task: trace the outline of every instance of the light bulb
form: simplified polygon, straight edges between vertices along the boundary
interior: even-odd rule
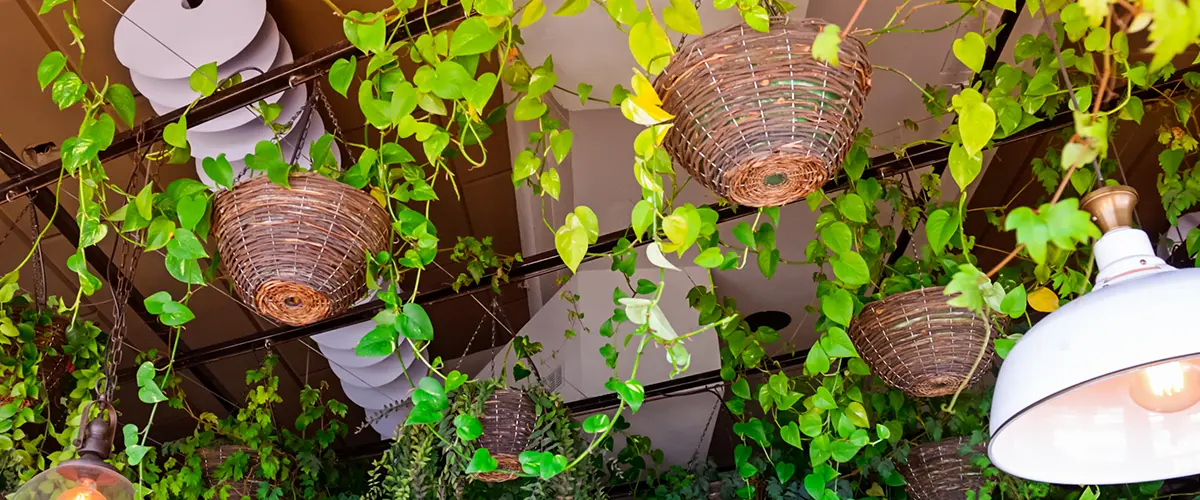
[[[1200,401],[1200,370],[1190,363],[1180,362],[1168,362],[1147,367],[1135,373],[1130,389],[1131,398],[1139,406],[1150,411],[1160,413],[1174,413],[1191,407]]]
[[[81,478],[78,483],[78,486],[65,491],[59,495],[58,500],[107,500],[106,496],[96,489],[96,482],[89,478]]]

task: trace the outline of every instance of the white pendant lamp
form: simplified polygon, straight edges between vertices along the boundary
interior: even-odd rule
[[[1137,192],[1123,185],[1101,188],[1084,198],[1081,204],[1105,234],[1094,247],[1097,273],[1095,290],[1071,302],[1039,321],[1019,342],[1004,361],[995,388],[990,421],[989,459],[1001,470],[1026,479],[1059,484],[1110,484],[1152,481],[1200,473],[1200,335],[1196,323],[1200,294],[1200,269],[1175,269],[1155,256],[1147,234],[1132,227],[1132,214]]]

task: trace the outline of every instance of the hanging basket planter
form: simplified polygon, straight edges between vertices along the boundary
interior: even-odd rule
[[[498,464],[498,471],[476,474],[476,479],[487,482],[502,482],[514,479],[518,477],[503,471],[521,471],[519,455],[525,451],[537,420],[536,404],[520,390],[496,389],[486,402],[481,421],[483,432],[478,441],[479,446],[487,449]]]
[[[874,374],[883,379],[887,384],[915,397],[937,397],[954,393],[969,375],[971,384],[976,383],[990,368],[995,353],[987,334],[985,320],[966,309],[951,307],[942,287],[933,287],[896,294],[879,301],[866,304],[847,332],[859,353]],[[971,372],[984,342],[988,344],[983,358],[975,370]]]
[[[738,204],[752,207],[779,206],[812,194],[840,170],[843,158],[853,144],[871,82],[871,68],[864,43],[851,36],[843,38],[836,67],[813,58],[811,45],[826,22],[815,18],[792,22],[779,18],[772,20],[769,32],[761,33],[742,23],[707,35],[684,46],[654,83],[664,110],[675,116],[673,127],[666,134],[663,147],[690,175],[716,194]]]
[[[309,324],[347,309],[365,293],[365,266],[368,256],[386,249],[390,230],[388,215],[375,199],[365,192],[314,173],[295,173],[289,177],[290,190],[274,183],[266,177],[253,178],[219,194],[214,202],[213,225],[223,268],[231,279],[239,296],[261,313],[282,323],[295,326]]]
[[[966,491],[977,490],[983,486],[984,481],[981,471],[970,463],[970,455],[960,453],[963,447],[969,444],[969,437],[944,439],[940,441],[922,444],[912,448],[909,453],[907,464],[901,464],[899,468],[907,483],[906,490],[912,500],[958,500],[963,499]],[[983,453],[982,444],[976,451]]]
[[[196,453],[200,455],[202,468],[206,484],[219,492],[227,485],[229,486],[228,493],[230,499],[256,498],[259,487],[264,481],[253,479],[254,471],[258,469],[259,463],[259,453],[250,447],[235,445],[221,445],[197,449]],[[249,459],[245,468],[247,472],[242,479],[223,481],[217,480],[219,467],[240,451],[247,455]]]

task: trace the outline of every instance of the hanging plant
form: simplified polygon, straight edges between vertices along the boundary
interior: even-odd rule
[[[260,313],[288,325],[305,325],[342,312],[361,298],[367,290],[367,262],[388,248],[390,232],[388,215],[380,204],[365,192],[314,173],[293,173],[281,185],[264,176],[242,182],[215,197],[213,209],[213,232],[222,258],[221,263],[242,299],[253,304]],[[258,160],[278,154],[278,146],[270,145],[272,152],[259,153]]]
[[[742,23],[706,35],[681,48],[654,83],[663,111],[675,117],[666,131],[663,146],[690,175],[718,195],[738,204],[754,207],[780,206],[812,194],[835,176],[854,140],[871,83],[871,68],[863,42],[848,36],[829,62],[816,59],[812,52],[820,47],[814,43],[828,23],[813,18],[793,22],[781,16],[772,21],[770,29],[762,33]]]
[[[603,480],[598,470],[599,457],[585,458],[587,445],[580,437],[580,425],[572,420],[560,396],[534,385],[519,391],[505,388],[498,379],[468,382],[444,394],[446,410],[442,418],[426,424],[410,421],[400,428],[399,435],[372,471],[372,488],[364,499],[402,498],[421,499],[446,498],[504,498],[509,495],[525,498],[572,498],[577,500],[607,498],[603,491]],[[527,423],[520,414],[496,414],[507,403],[519,405],[531,404],[532,429],[520,439],[512,439],[516,435],[500,417],[507,417],[520,426]],[[583,459],[568,469],[567,456],[577,456]],[[511,461],[506,458],[518,447],[523,449]],[[439,396],[432,393],[413,400]]]

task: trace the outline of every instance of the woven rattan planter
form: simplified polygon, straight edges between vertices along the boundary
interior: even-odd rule
[[[305,325],[338,313],[351,306],[365,291],[365,265],[367,257],[385,249],[390,229],[388,215],[374,198],[362,191],[314,173],[297,173],[290,176],[288,189],[273,183],[265,176],[253,178],[219,194],[214,204],[213,225],[221,257],[221,264],[242,300],[255,306],[260,313],[289,325]]]
[[[840,170],[842,159],[853,143],[870,85],[871,68],[864,45],[852,36],[843,39],[836,67],[812,58],[811,47],[825,21],[814,19],[788,22],[781,18],[772,21],[770,32],[761,33],[742,23],[692,41],[680,50],[654,84],[664,110],[676,117],[664,140],[664,147],[693,177],[715,193],[743,206],[777,206],[802,198],[817,190]]]
[[[861,313],[850,326],[848,333],[856,348],[873,373],[892,386],[916,397],[936,397],[954,393],[971,371],[983,343],[988,344],[983,358],[971,377],[970,384],[976,383],[992,364],[994,350],[987,336],[985,320],[964,309],[951,307],[947,302],[950,297],[943,295],[944,287],[933,287],[901,293],[865,305]]]
[[[498,470],[493,472],[477,474],[476,478],[481,481],[492,482],[501,482],[514,479],[518,476],[499,471],[521,471],[521,466],[518,457],[525,450],[537,420],[535,403],[520,390],[496,389],[485,403],[485,408],[481,420],[483,431],[478,443],[481,447],[486,448],[498,464]]]
[[[961,500],[966,498],[965,491],[978,490],[984,483],[980,470],[972,465],[968,454],[960,454],[960,450],[969,443],[969,438],[948,438],[940,441],[918,445],[910,450],[907,464],[903,464],[898,468],[907,481],[906,489],[911,500]],[[976,451],[984,453],[982,444]]]
[[[259,464],[259,454],[251,448],[245,446],[231,445],[219,445],[206,448],[200,448],[195,451],[201,456],[203,473],[208,486],[220,492],[225,485],[229,485],[229,499],[256,498],[259,485],[264,482],[253,478]],[[239,480],[233,480],[221,482],[216,479],[218,470],[223,463],[239,451],[249,455],[249,460],[245,477]]]

